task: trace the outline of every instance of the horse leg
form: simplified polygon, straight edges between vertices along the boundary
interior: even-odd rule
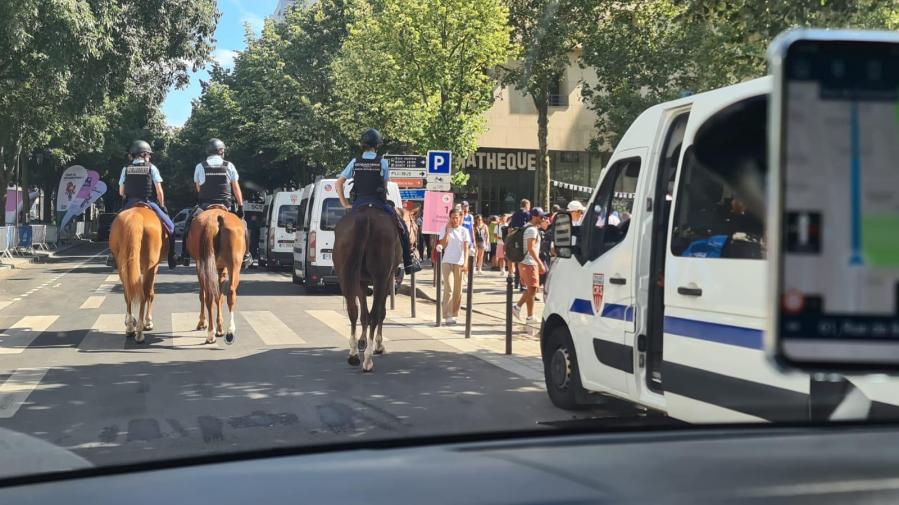
[[[224,336],[224,324],[223,311],[224,291],[225,269],[219,271],[219,276],[218,280],[219,284],[219,295],[216,301],[216,308],[217,312],[216,323],[216,331],[215,333],[216,337],[220,337]]]
[[[204,287],[205,285],[202,271],[200,270],[199,261],[196,264],[196,266],[200,287],[199,291],[200,309],[199,318],[196,330],[201,330],[206,329],[205,306],[205,291]]]
[[[216,301],[211,293],[206,293],[205,300],[206,315],[208,319],[206,343],[209,344],[215,343],[216,339],[214,328],[214,316],[213,312]]]
[[[235,318],[236,312],[237,290],[239,283],[239,279],[242,262],[242,258],[235,260],[232,257],[232,263],[229,269],[229,279],[230,277],[227,299],[230,317],[229,329],[226,335],[226,342],[232,343],[236,335],[236,325]]]
[[[375,345],[374,354],[379,355],[384,354],[386,350],[383,344],[383,320],[377,327],[377,333],[375,339]]]
[[[152,268],[144,277],[144,296],[147,302],[146,315],[142,322],[144,331],[150,331],[154,329],[154,325],[152,315],[152,309],[155,298],[155,278],[158,272],[156,268]]]
[[[387,285],[382,279],[382,282],[375,282],[372,306],[369,319],[369,330],[367,338],[367,345],[365,351],[363,365],[363,372],[369,372],[373,371],[373,360],[375,335],[379,326],[383,323],[386,313]],[[387,279],[387,283],[392,282],[392,279]]]
[[[126,311],[125,315],[126,337],[129,338],[136,336],[135,328],[134,319],[132,315],[132,301],[126,287],[125,292],[125,299]]]
[[[366,294],[367,287],[364,283],[360,283],[360,289],[358,293],[358,297],[361,308],[362,338],[363,337],[359,344],[360,349],[364,351],[366,347],[366,337],[370,323],[370,312],[368,306],[368,302]]]
[[[147,308],[147,300],[144,292],[143,291],[143,286],[141,286],[142,295],[140,298],[138,318],[135,322],[136,330],[135,342],[140,343],[144,343],[144,320]]]
[[[360,362],[358,351],[356,334],[357,328],[357,322],[359,315],[359,309],[355,293],[349,292],[350,288],[346,288],[344,295],[347,308],[347,312],[351,325],[351,332],[349,344],[349,355],[347,360],[349,365],[354,366],[358,366]]]

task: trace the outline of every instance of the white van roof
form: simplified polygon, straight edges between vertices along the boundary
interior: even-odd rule
[[[691,118],[685,140],[691,142],[696,127],[704,122],[707,118],[729,105],[751,97],[770,93],[773,85],[773,79],[769,76],[761,78],[655,105],[646,110],[634,121],[616,146],[616,150],[620,150],[647,147],[647,142],[654,140],[661,117],[666,111],[686,106],[691,106]]]

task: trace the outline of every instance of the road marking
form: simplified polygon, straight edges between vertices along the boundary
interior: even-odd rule
[[[198,319],[198,312],[191,312],[189,313],[172,313],[172,347],[177,348],[198,349],[196,348],[210,347],[210,344],[206,344],[206,330],[195,330]]]
[[[49,316],[28,316],[21,319],[3,333],[0,333],[0,354],[18,354],[23,352],[30,344],[36,338],[58,319],[57,315]]]
[[[14,302],[10,301],[0,301],[0,310],[1,310],[10,305]]]
[[[335,331],[339,337],[348,339],[350,334],[350,323],[347,315],[341,313],[333,310],[307,310],[306,312],[317,319],[321,322]],[[357,338],[361,338],[361,322],[357,327]],[[387,335],[383,335],[383,341],[390,341]]]
[[[124,349],[127,339],[125,335],[124,314],[101,314],[95,322],[91,329],[79,345],[77,349],[85,351],[108,350],[115,350]]]
[[[14,416],[27,399],[30,394],[39,384],[49,369],[45,368],[37,368],[35,369],[17,369],[0,387],[0,418],[8,419]]]
[[[295,333],[271,312],[267,311],[240,311],[240,313],[266,345],[297,345],[306,344],[307,342]]]
[[[111,274],[113,275],[108,275],[106,279],[105,278],[104,283],[117,283],[121,280],[120,279],[118,274]]]
[[[106,296],[89,296],[83,303],[80,307],[80,309],[97,309],[102,305],[105,300]]]
[[[102,284],[92,292],[100,294],[106,294],[111,293],[115,285],[113,284]]]

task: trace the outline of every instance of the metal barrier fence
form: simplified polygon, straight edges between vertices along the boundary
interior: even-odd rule
[[[17,250],[26,254],[30,254],[33,253],[33,231],[30,225],[21,225],[18,229],[18,241]]]
[[[0,258],[4,257],[9,258],[13,258],[13,251],[15,243],[15,226],[4,226],[0,228]]]
[[[59,238],[58,227],[55,225],[46,225],[46,241],[47,245],[51,248],[56,248]]]
[[[47,251],[49,248],[47,244],[47,225],[31,225],[32,241],[32,249],[39,249]]]

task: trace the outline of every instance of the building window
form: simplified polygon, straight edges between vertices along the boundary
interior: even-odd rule
[[[551,83],[549,88],[548,105],[554,107],[568,107],[568,94],[563,85],[561,77],[557,78]]]
[[[560,154],[560,161],[563,163],[580,163],[580,152],[574,151],[561,151]]]

